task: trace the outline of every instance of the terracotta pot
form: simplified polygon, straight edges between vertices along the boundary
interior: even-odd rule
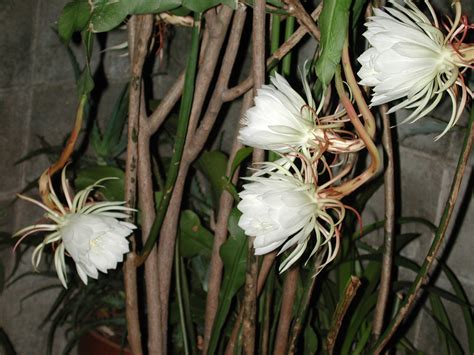
[[[122,350],[120,344],[115,343],[111,340],[96,332],[90,332],[80,338],[78,346],[78,355],[118,355],[122,354],[125,355],[132,355],[131,351],[127,348],[123,349]]]

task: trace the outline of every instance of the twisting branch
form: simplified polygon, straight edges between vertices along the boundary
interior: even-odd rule
[[[346,286],[344,293],[343,299],[337,306],[335,313],[333,317],[333,322],[328,334],[326,341],[326,349],[328,354],[330,355],[333,353],[336,340],[344,318],[347,311],[361,284],[360,279],[352,275],[351,278]]]
[[[320,32],[312,18],[306,11],[299,0],[283,0],[288,6],[288,10],[291,15],[295,16],[298,21],[302,26],[306,27],[313,37],[318,41],[320,40]]]
[[[377,148],[372,140],[370,133],[367,131],[365,126],[361,123],[355,110],[351,102],[345,92],[340,70],[338,67],[335,74],[335,84],[337,92],[351,122],[360,138],[362,139],[370,155],[371,159],[369,167],[362,173],[358,176],[340,185],[333,188],[334,192],[346,195],[354,191],[374,176],[380,166],[380,157]],[[366,123],[371,120],[369,118]]]
[[[287,351],[289,335],[288,333],[292,319],[293,309],[293,304],[294,304],[299,274],[299,266],[294,266],[287,272],[284,284],[283,285],[283,290],[282,301],[280,311],[280,315],[277,330],[274,351],[274,355],[283,355],[288,353]]]
[[[271,69],[273,67],[287,54],[296,46],[308,31],[308,29],[304,26],[300,26],[288,39],[266,60],[267,69]],[[234,100],[242,95],[252,88],[254,84],[253,74],[252,74],[244,80],[239,84],[234,87],[227,90],[223,93],[223,100],[226,102]],[[312,12],[311,17],[315,20],[319,17],[322,8],[322,4],[321,4]]]
[[[388,109],[386,105],[382,105],[380,109],[383,125],[383,135],[382,140],[384,148],[386,161],[385,165],[384,182],[385,211],[384,238],[382,267],[379,291],[374,316],[372,332],[375,341],[381,334],[384,322],[387,303],[389,298],[393,259],[395,219],[395,187],[393,147],[392,140],[389,115],[387,113]]]
[[[175,242],[180,209],[186,178],[190,166],[192,162],[202,149],[207,139],[207,134],[204,138],[197,133],[193,134],[192,129],[188,130],[188,138],[191,134],[194,138],[186,141],[192,144],[199,140],[203,144],[192,148],[186,143],[174,187],[160,233],[159,245],[158,250],[160,265],[160,298],[162,306],[162,323],[164,330],[164,334],[167,334],[168,312],[169,297],[173,260]],[[208,53],[213,53],[213,55],[218,55],[227,31],[233,12],[229,7],[222,6],[217,15],[211,15],[207,22],[208,26],[216,26],[215,37],[210,36],[209,43],[207,47]],[[200,76],[204,83],[208,80],[198,74],[195,86],[195,93],[202,91],[201,86]],[[211,129],[221,106],[219,106],[213,118],[208,120],[204,118],[201,124],[208,123]],[[223,66],[220,77],[225,70],[231,71],[233,65],[226,67]],[[190,127],[194,126],[194,123],[190,122]],[[211,59],[206,55],[206,61]],[[166,345],[163,350],[166,354]],[[208,74],[213,77],[213,72]],[[216,11],[211,8],[211,12]],[[210,102],[208,110],[211,106]]]
[[[440,223],[430,248],[419,273],[407,294],[396,317],[391,321],[386,330],[381,336],[374,348],[374,354],[380,354],[403,322],[409,314],[421,294],[422,286],[426,284],[429,280],[429,274],[439,253],[440,249],[443,244],[448,226],[452,216],[453,212],[459,193],[466,168],[473,145],[474,139],[474,104],[472,104],[468,126],[453,180],[450,191],[449,197],[446,203]]]
[[[220,255],[220,248],[225,241],[227,236],[227,229],[228,221],[233,205],[233,198],[228,191],[223,191],[220,198],[216,229],[215,229],[213,249],[209,266],[209,276],[205,315],[205,323],[203,353],[206,354],[210,338],[215,317],[217,312],[219,301],[219,293],[221,284],[223,265]],[[235,13],[229,39],[229,45],[238,46],[241,37],[246,16],[246,7],[241,5]],[[227,168],[227,174],[234,184],[238,181],[238,170],[234,173],[234,177],[230,176],[233,162],[235,155],[242,145],[237,138],[238,130],[234,135],[234,140]],[[252,101],[244,99],[241,111],[242,115],[250,106]]]
[[[258,274],[257,287],[257,298],[262,291],[266,281],[268,275],[271,269],[278,252],[274,251],[267,254],[263,257],[263,261],[260,269]],[[241,308],[237,319],[235,323],[232,331],[231,336],[227,345],[225,353],[227,355],[233,354],[243,317],[243,308]]]

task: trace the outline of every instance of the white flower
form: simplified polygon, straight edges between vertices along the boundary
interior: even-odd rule
[[[406,108],[415,110],[405,119],[415,121],[431,112],[439,103],[445,91],[450,95],[453,103],[453,111],[448,125],[442,135],[456,123],[464,107],[466,88],[462,80],[458,80],[459,74],[459,67],[466,65],[468,59],[455,50],[448,40],[438,28],[436,17],[434,17],[435,27],[430,21],[410,0],[405,0],[408,9],[392,1],[394,8],[385,8],[385,11],[374,8],[374,16],[369,18],[365,35],[371,47],[362,54],[358,59],[362,66],[358,74],[361,79],[360,84],[374,87],[371,105],[378,105],[398,99],[404,98],[402,102],[391,108],[389,114],[401,108]],[[463,88],[463,96],[460,107],[457,107],[457,100],[452,86],[456,83]],[[427,3],[432,13],[432,7]]]
[[[294,176],[289,169],[274,163],[264,163],[262,170],[256,172],[253,176],[245,179],[251,182],[244,185],[244,190],[239,194],[241,200],[237,207],[242,213],[238,224],[244,230],[247,235],[255,237],[254,246],[256,255],[266,254],[282,246],[280,253],[295,245],[297,245],[280,267],[280,271],[283,272],[299,259],[305,250],[313,231],[315,232],[316,242],[311,255],[315,254],[322,245],[328,245],[327,263],[333,259],[337,251],[337,247],[333,249],[330,242],[337,232],[337,225],[342,221],[344,214],[343,205],[338,201],[319,196],[316,186],[311,182],[306,183],[295,166],[289,161],[286,166],[291,165],[296,174]],[[338,217],[337,221],[328,213],[327,209],[333,209]]]
[[[335,115],[328,120],[318,120],[317,115],[319,109],[315,107],[315,103],[312,97],[309,85],[305,79],[306,75],[302,73],[304,91],[307,97],[306,101],[291,87],[284,77],[275,72],[275,76],[271,78],[271,85],[265,85],[258,90],[258,94],[255,98],[255,105],[246,112],[241,122],[242,126],[239,132],[239,139],[243,144],[257,148],[271,150],[280,153],[286,153],[300,151],[307,153],[312,149],[318,150],[321,146],[333,153],[358,151],[364,147],[363,143],[357,139],[343,139],[332,130],[343,128],[343,122]]]
[[[98,279],[98,270],[105,273],[110,269],[116,269],[117,263],[123,261],[123,255],[129,251],[129,243],[127,238],[137,226],[117,219],[128,218],[126,212],[135,210],[123,206],[124,202],[88,202],[88,198],[93,189],[101,187],[99,184],[106,179],[99,180],[94,184],[80,191],[72,198],[69,192],[64,169],[61,177],[63,190],[67,205],[66,207],[61,203],[54,190],[50,180],[49,185],[50,190],[49,197],[54,205],[54,209],[28,197],[19,195],[23,199],[38,205],[46,211],[45,217],[53,223],[46,224],[36,224],[22,229],[13,236],[22,236],[17,245],[28,235],[39,232],[45,232],[49,233],[33,252],[31,261],[36,269],[39,265],[44,247],[49,244],[55,243],[56,247],[54,255],[54,260],[57,273],[62,284],[67,288],[66,273],[65,253],[71,256],[75,263],[78,274],[82,281],[87,284],[87,276]]]

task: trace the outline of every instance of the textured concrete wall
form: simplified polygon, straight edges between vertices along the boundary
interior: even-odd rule
[[[0,0],[0,26],[3,30],[0,39],[0,146],[0,205],[6,205],[17,192],[41,173],[48,164],[46,157],[39,157],[25,164],[13,165],[16,160],[40,146],[39,135],[52,143],[58,143],[65,137],[71,126],[77,102],[72,70],[67,55],[51,28],[56,20],[65,0]],[[461,142],[462,132],[453,132],[437,142],[433,142],[434,135],[421,135],[400,139],[399,163],[402,174],[400,192],[403,215],[423,217],[438,223],[445,203]],[[0,297],[0,325],[7,331],[20,354],[40,354],[45,347],[47,327],[40,327],[41,321],[49,307],[56,291],[48,291],[20,303],[20,299],[30,291],[46,282],[39,277],[30,277],[5,291]],[[474,300],[474,279],[472,275],[474,247],[474,206],[472,192],[472,176],[470,172],[466,177],[457,215],[453,220],[454,230],[449,239],[450,245],[444,257],[463,283],[471,300]],[[126,77],[129,59],[108,53],[105,58],[106,75],[109,81],[109,87],[102,99],[99,115],[106,116]],[[438,336],[432,333],[433,322],[428,314],[422,311],[411,331],[411,336],[415,344],[430,354],[438,354],[440,350],[435,340]],[[19,202],[3,216],[0,230],[12,231],[32,222],[40,215],[40,211]],[[175,41],[166,69],[157,79],[157,88],[165,88],[171,84],[175,69],[182,67],[187,44],[185,35],[184,39]],[[407,256],[422,261],[432,236],[424,229],[424,236],[411,244],[407,249]],[[380,190],[370,203],[367,219],[382,217],[383,194]],[[462,318],[456,305],[446,302],[449,311],[453,316],[453,326],[458,334],[463,334]],[[115,45],[125,40],[124,33],[117,30],[109,36],[107,45]],[[8,251],[0,255],[2,261],[10,271],[13,261],[12,254]],[[417,124],[400,126],[398,130],[398,137],[402,137]],[[30,258],[24,258],[19,271],[31,270]],[[436,283],[449,290],[449,283],[442,277]],[[57,349],[61,349],[64,340],[61,335],[57,337]],[[411,227],[405,231],[418,230]]]
[[[67,135],[73,123],[77,102],[73,71],[64,47],[52,29],[65,3],[65,0],[27,0],[23,1],[11,0],[1,0],[0,5],[0,26],[4,33],[0,39],[0,123],[1,130],[0,139],[0,205],[4,206],[11,201],[15,194],[40,175],[50,163],[45,156],[35,158],[26,163],[14,165],[15,161],[41,146],[39,136],[53,144],[60,144]],[[35,275],[24,279],[5,290],[0,296],[0,325],[9,335],[19,355],[45,354],[47,334],[49,327],[41,325],[59,289],[50,290],[22,301],[21,298],[39,287],[54,284],[56,281]],[[110,113],[112,104],[125,83],[128,67],[128,58],[112,54],[107,56],[108,65],[106,75],[109,75],[109,88],[101,101],[99,115],[106,115]],[[40,209],[19,201],[2,216],[0,230],[11,232],[32,223],[42,214]],[[8,250],[1,253],[0,257],[8,272],[12,269],[14,260],[13,254]],[[60,353],[65,343],[64,331],[59,330],[56,339],[55,354]],[[17,272],[33,271],[29,255],[24,256]],[[109,36],[109,43],[115,44],[125,40],[125,31],[120,31]],[[76,53],[81,54],[80,48],[75,48]],[[98,55],[94,62],[95,67],[98,62]]]

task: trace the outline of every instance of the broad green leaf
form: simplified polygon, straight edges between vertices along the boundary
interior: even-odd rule
[[[104,178],[111,177],[116,179],[107,180],[100,183],[104,188],[97,189],[108,201],[124,201],[124,172],[118,168],[110,166],[93,166],[95,167],[90,167],[80,170],[75,180],[75,185],[77,190],[81,190],[93,184],[97,181]]]
[[[214,239],[212,233],[202,226],[198,215],[190,210],[186,210],[181,213],[179,230],[180,230],[179,236],[180,246],[180,255],[184,257],[191,257],[199,254],[207,257],[211,256],[213,245],[213,241]]]
[[[239,149],[236,154],[232,163],[231,170],[230,178],[232,178],[235,173],[236,169],[240,166],[241,163],[251,155],[253,151],[253,147],[244,147],[240,149]]]
[[[87,26],[90,17],[91,9],[89,2],[86,0],[75,0],[65,5],[59,18],[58,23],[58,33],[62,41],[68,43],[72,37],[73,33],[81,31]]]
[[[93,90],[94,86],[94,81],[92,75],[91,75],[89,70],[86,68],[82,73],[77,82],[77,91],[79,95],[79,96],[86,95],[87,95]]]
[[[233,298],[237,292],[243,285],[245,281],[246,266],[247,262],[248,239],[238,225],[238,221],[240,217],[240,213],[237,209],[233,209],[230,216],[228,226],[230,235],[228,239],[222,246],[220,252],[221,258],[224,264],[224,273],[219,300],[219,305],[209,345],[208,354],[215,354],[219,340],[222,336],[221,331],[230,310],[231,303]]]
[[[227,180],[225,177],[227,166],[227,158],[225,154],[219,151],[207,151],[202,153],[200,157],[196,163],[197,168],[204,174],[210,183],[211,187],[211,192],[213,200],[214,209],[218,209],[219,204],[220,196],[225,187]]]
[[[118,26],[128,15],[150,13],[159,13],[177,8],[181,4],[182,0],[113,0],[97,0],[94,5],[94,7],[90,21],[93,32],[106,32]]]
[[[236,0],[198,0],[200,1],[192,0],[182,0],[182,3],[183,7],[196,12],[204,12],[204,11],[220,4],[226,5],[232,8],[233,9],[237,9],[238,1]]]
[[[312,329],[311,325],[308,324],[305,329],[304,334],[304,353],[305,355],[316,354],[316,353],[318,349],[318,337],[315,331]]]
[[[343,47],[347,32],[349,17],[349,9],[351,4],[351,0],[324,0],[321,14],[319,18],[319,26],[321,34],[321,38],[320,42],[321,52],[316,64],[316,73],[323,86],[327,87],[335,74],[336,68],[340,61]]]

